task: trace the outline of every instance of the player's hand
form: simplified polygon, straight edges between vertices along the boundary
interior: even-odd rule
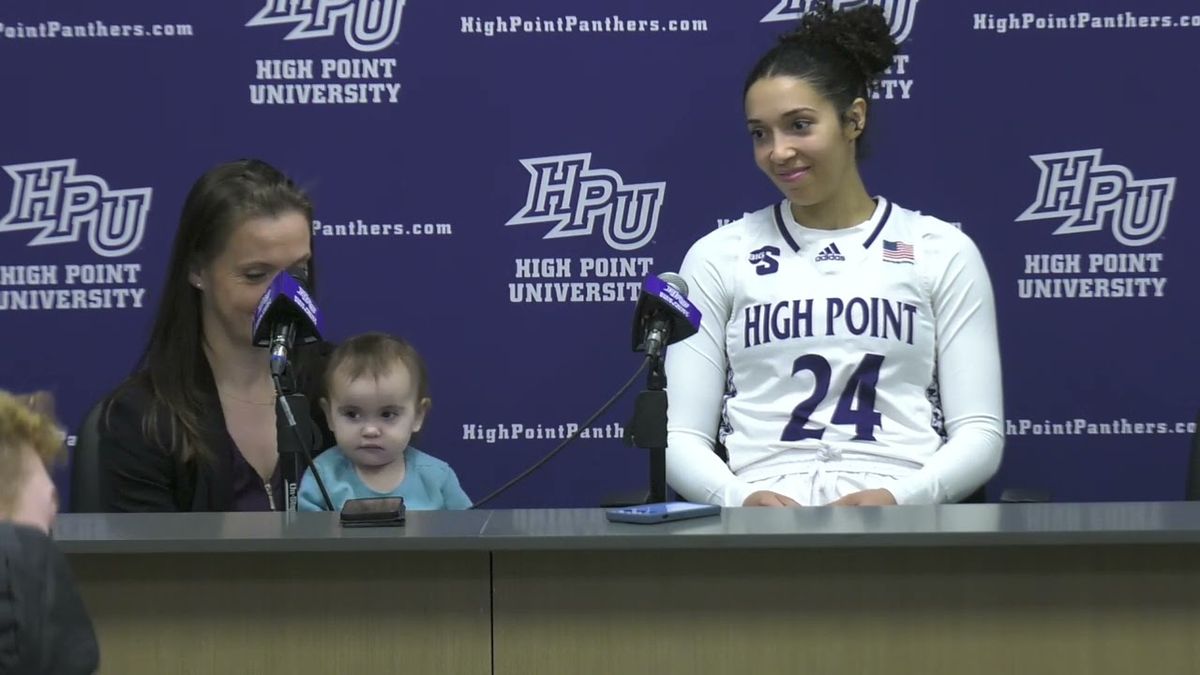
[[[794,507],[801,506],[797,501],[785,495],[767,490],[753,492],[744,501],[742,506],[751,507]]]
[[[898,505],[894,496],[888,489],[870,489],[849,494],[836,501],[833,502],[829,505],[836,506],[885,506]]]

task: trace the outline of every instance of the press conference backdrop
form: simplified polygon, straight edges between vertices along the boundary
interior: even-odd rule
[[[780,197],[754,166],[742,110],[742,81],[757,56],[809,6],[806,0],[512,0],[381,0],[59,1],[5,0],[0,12],[0,310],[3,388],[54,390],[63,419],[74,423],[133,367],[149,329],[183,198],[193,180],[213,163],[253,155],[277,164],[311,191],[316,203],[315,248],[321,267],[320,301],[331,340],[378,328],[409,337],[430,361],[434,406],[420,446],[454,465],[470,495],[479,498],[543,454],[610,395],[640,362],[630,350],[630,321],[638,284],[647,273],[676,270],[692,240]],[[1008,438],[1004,467],[991,486],[1048,488],[1061,501],[1181,498],[1198,372],[1194,289],[1200,280],[1195,116],[1200,59],[1200,4],[1178,0],[880,0],[902,48],[870,112],[870,155],[863,166],[870,191],[958,224],[980,245],[994,282],[1000,321]],[[628,397],[576,445],[496,503],[500,506],[594,505],[607,493],[646,486],[646,457],[619,440],[633,402]]]

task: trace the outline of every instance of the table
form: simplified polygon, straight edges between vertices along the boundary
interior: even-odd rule
[[[472,674],[709,673],[1061,673],[1200,672],[1200,503],[988,504],[867,508],[727,509],[718,517],[650,526],[608,523],[600,509],[411,512],[405,528],[341,529],[333,514],[65,514],[54,533],[71,562],[98,627],[105,673],[361,673],[394,672]]]

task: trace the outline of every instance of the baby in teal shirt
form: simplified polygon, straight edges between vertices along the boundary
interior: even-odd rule
[[[383,333],[368,333],[348,339],[332,353],[325,374],[326,396],[320,403],[338,444],[313,459],[335,509],[340,510],[346,499],[391,496],[403,497],[408,510],[465,509],[472,505],[449,464],[408,445],[413,434],[419,431],[431,405],[425,364],[414,348],[404,340]],[[310,469],[302,478],[297,504],[300,511],[325,511],[324,501]]]

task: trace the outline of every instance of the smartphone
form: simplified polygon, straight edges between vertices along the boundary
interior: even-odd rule
[[[403,525],[405,520],[405,505],[402,497],[380,497],[376,498],[367,498],[351,499],[344,502],[340,515],[341,525],[345,527],[382,527]]]
[[[699,504],[684,502],[668,502],[609,509],[605,511],[608,521],[643,524],[651,524],[696,518],[716,515],[720,513],[721,507],[715,505]]]

